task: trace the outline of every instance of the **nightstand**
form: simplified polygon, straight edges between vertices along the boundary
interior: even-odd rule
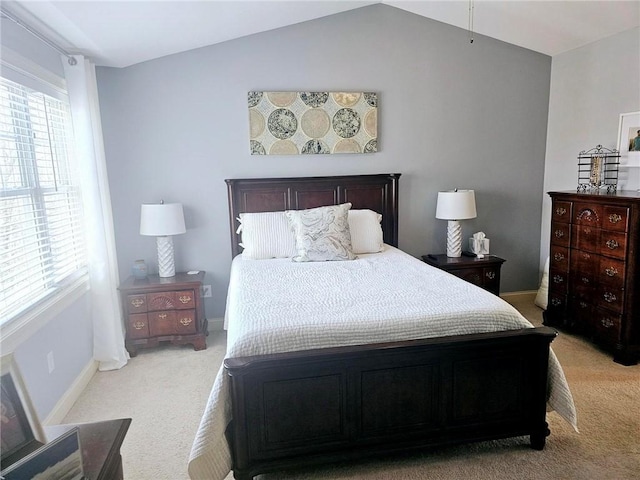
[[[499,296],[500,284],[500,274],[501,266],[506,260],[493,255],[487,255],[483,258],[463,256],[454,258],[449,257],[445,254],[437,255],[423,255],[422,260],[428,264],[450,273],[473,284],[481,287]]]
[[[200,294],[205,272],[201,271],[196,274],[178,273],[173,277],[162,278],[157,275],[150,275],[145,279],[136,279],[130,276],[119,288],[121,293],[126,327],[126,338],[125,345],[131,356],[136,356],[138,348],[154,347],[165,341],[178,345],[192,344],[195,350],[206,349],[207,322],[204,311],[204,305]]]

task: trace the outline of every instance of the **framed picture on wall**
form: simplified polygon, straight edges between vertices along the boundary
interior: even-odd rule
[[[640,167],[640,112],[632,112],[628,113],[624,113],[620,115],[618,135],[618,144],[617,148],[620,154],[620,158],[621,166],[636,167]]]
[[[0,402],[1,406],[0,419],[1,459],[0,464],[3,469],[41,447],[46,442],[46,438],[29,397],[13,355],[9,354],[1,357],[0,394]]]

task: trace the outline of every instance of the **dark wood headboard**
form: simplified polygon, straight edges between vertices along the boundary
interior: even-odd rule
[[[226,179],[228,193],[232,256],[241,253],[240,234],[236,234],[239,224],[237,219],[240,213],[277,211],[305,209],[351,202],[353,209],[370,209],[382,214],[382,226],[385,243],[398,246],[398,181],[401,173],[387,174],[313,177],[234,179]]]

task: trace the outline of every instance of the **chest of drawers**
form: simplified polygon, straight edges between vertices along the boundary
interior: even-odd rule
[[[143,280],[128,278],[119,288],[121,292],[126,326],[126,338],[125,345],[131,356],[136,356],[138,348],[154,347],[165,340],[174,344],[192,344],[195,350],[206,349],[207,324],[200,292],[205,273],[201,271],[196,274],[178,273],[173,277],[167,278],[151,275]]]
[[[613,350],[615,361],[627,365],[637,363],[640,345],[640,283],[638,276],[640,269],[640,196],[635,192],[620,192],[610,193],[549,192],[552,199],[552,212],[549,269],[549,291],[548,306],[544,316],[546,325],[564,327],[584,335],[606,348]]]

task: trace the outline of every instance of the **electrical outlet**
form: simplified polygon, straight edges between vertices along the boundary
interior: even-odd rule
[[[202,285],[201,290],[201,297],[206,298],[210,298],[212,295],[211,285]]]
[[[53,372],[55,368],[54,355],[52,351],[50,351],[47,355],[48,370],[50,374],[51,373]]]

